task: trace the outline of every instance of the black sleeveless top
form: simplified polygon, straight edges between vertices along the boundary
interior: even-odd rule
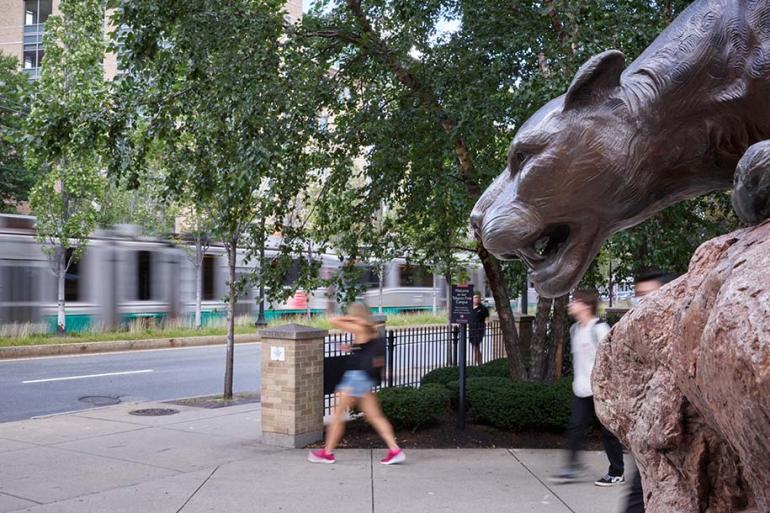
[[[386,343],[384,337],[378,336],[363,344],[353,344],[349,361],[349,370],[361,370],[366,372],[370,378],[379,384],[380,383],[384,366]]]

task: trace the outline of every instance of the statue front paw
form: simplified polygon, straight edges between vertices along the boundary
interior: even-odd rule
[[[734,209],[741,220],[748,225],[756,225],[770,217],[770,140],[766,140],[750,146],[739,162],[735,173],[732,203]]]

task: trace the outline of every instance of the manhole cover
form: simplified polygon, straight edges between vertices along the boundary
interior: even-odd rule
[[[158,408],[151,408],[149,409],[143,409],[130,411],[129,414],[139,416],[161,416],[172,415],[180,412],[176,409]]]
[[[104,406],[115,405],[120,403],[120,397],[104,396],[85,396],[78,399],[78,400],[85,403],[90,404],[94,406]]]

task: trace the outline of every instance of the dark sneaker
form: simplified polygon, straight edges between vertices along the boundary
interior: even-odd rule
[[[332,464],[336,462],[334,455],[325,451],[323,448],[319,450],[311,451],[308,456],[308,461],[313,463],[317,463]]]
[[[609,487],[625,483],[625,479],[624,476],[612,476],[608,474],[593,482],[596,486],[605,487]]]
[[[395,450],[389,450],[388,454],[380,462],[381,464],[388,465],[403,463],[406,459],[404,452],[400,448]]]
[[[549,479],[551,482],[559,484],[564,484],[573,482],[577,481],[580,476],[579,470],[575,468],[565,468],[560,471]]]

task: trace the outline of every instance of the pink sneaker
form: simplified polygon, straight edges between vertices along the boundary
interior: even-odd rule
[[[393,450],[389,450],[388,454],[380,462],[381,464],[388,465],[403,463],[407,459],[402,449],[399,449]]]
[[[319,450],[311,451],[308,456],[308,461],[313,463],[317,463],[332,464],[336,462],[335,456],[331,453],[326,452],[324,448]]]

